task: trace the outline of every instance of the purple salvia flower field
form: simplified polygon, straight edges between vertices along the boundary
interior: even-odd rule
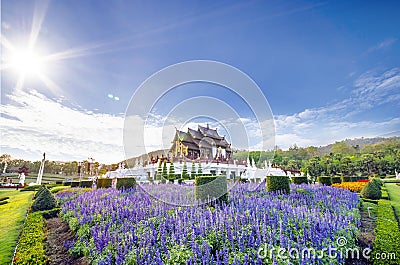
[[[62,216],[69,224],[72,230],[77,232],[76,242],[70,242],[70,252],[80,255],[85,255],[92,264],[314,264],[344,264],[345,258],[338,255],[334,258],[327,256],[298,256],[294,258],[286,259],[278,255],[260,255],[260,246],[266,250],[288,249],[297,249],[314,248],[317,252],[325,248],[337,246],[337,237],[346,237],[346,247],[354,247],[360,220],[358,209],[358,195],[346,190],[322,186],[302,185],[291,185],[291,194],[270,193],[266,191],[264,185],[257,187],[252,184],[238,184],[231,189],[228,204],[222,204],[182,207],[177,204],[184,202],[192,204],[191,197],[175,190],[182,187],[170,184],[146,186],[170,197],[176,197],[176,205],[167,204],[151,197],[141,188],[124,191],[112,189],[102,189],[81,193],[62,193],[56,196],[62,204]]]

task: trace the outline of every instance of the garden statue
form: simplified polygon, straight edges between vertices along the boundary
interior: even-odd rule
[[[23,171],[21,174],[20,172],[19,179],[19,183],[22,185],[20,186],[24,186],[25,179],[25,175]]]

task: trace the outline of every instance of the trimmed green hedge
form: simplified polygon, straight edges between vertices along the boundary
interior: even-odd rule
[[[400,183],[400,179],[384,179],[383,182],[386,183]]]
[[[331,186],[332,185],[332,181],[330,176],[321,176],[317,178],[317,180],[320,184],[328,186]]]
[[[331,183],[334,184],[340,184],[341,182],[341,177],[337,176],[333,177],[331,177]]]
[[[354,178],[353,176],[342,176],[341,179],[342,182],[353,182]]]
[[[227,179],[225,175],[218,176],[212,175],[206,176],[197,176],[195,179],[195,196],[197,201],[205,202],[211,200],[228,203]]]
[[[293,177],[292,178],[292,183],[297,184],[301,184],[305,183],[308,184],[308,181],[307,176],[295,176]]]
[[[99,178],[97,181],[97,188],[111,188],[112,186],[112,179],[108,178]]]
[[[19,242],[14,260],[14,264],[36,264],[40,265],[43,264],[47,264],[47,258],[45,252],[44,231],[44,224],[43,217],[41,212],[36,212],[28,215],[20,237]]]
[[[9,197],[7,196],[5,197],[0,197],[0,201],[3,201],[9,199]]]
[[[56,193],[57,193],[62,190],[69,188],[69,186],[61,186],[57,187],[54,187],[50,189],[51,193],[55,194]]]
[[[93,181],[91,180],[81,180],[79,183],[79,187],[86,188],[91,188],[93,184]]]
[[[131,177],[127,178],[119,178],[117,179],[117,183],[116,185],[117,189],[123,189],[121,188],[127,189],[136,187],[136,179],[134,177]]]
[[[290,193],[290,182],[289,177],[285,176],[267,176],[266,179],[266,185],[267,191],[271,192],[272,191],[282,191],[286,193]]]
[[[389,201],[380,200],[378,204],[377,211],[377,220],[376,224],[375,233],[376,237],[374,241],[373,250],[371,257],[373,257],[373,265],[382,265],[386,264],[391,265],[400,264],[400,250],[399,246],[400,238],[400,232],[398,224],[392,207]],[[375,259],[376,254],[380,255],[383,253],[394,253],[396,258],[397,259]]]
[[[39,189],[42,185],[32,185],[34,186],[29,186],[25,187],[19,191],[22,191],[20,192],[25,191],[34,191]]]
[[[63,184],[61,185],[66,186],[71,186],[71,181],[65,181],[61,183]]]
[[[72,181],[70,184],[71,187],[79,187],[80,182],[78,181]]]
[[[45,219],[49,219],[52,218],[57,217],[59,213],[61,210],[61,208],[55,208],[50,210],[40,211],[40,212]]]

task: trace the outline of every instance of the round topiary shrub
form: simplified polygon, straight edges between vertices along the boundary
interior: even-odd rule
[[[290,193],[290,182],[289,177],[285,176],[267,176],[266,179],[266,183],[267,191],[282,191],[285,193]]]
[[[377,184],[381,187],[383,186],[383,182],[379,177],[375,177],[371,179],[371,181],[376,183]]]
[[[295,184],[303,184],[303,183],[307,184],[308,182],[307,176],[295,176],[293,177],[292,178],[292,182]]]
[[[373,181],[369,181],[361,191],[361,196],[364,198],[375,200],[379,200],[381,198],[382,194],[380,185],[377,182]]]
[[[32,205],[32,212],[38,211],[49,210],[53,209],[53,208],[57,207],[57,203],[54,197],[50,191],[46,188],[41,192],[41,193],[35,200]]]

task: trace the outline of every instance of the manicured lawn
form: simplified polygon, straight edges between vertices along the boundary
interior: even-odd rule
[[[22,192],[14,190],[4,190],[0,192],[0,197],[4,197],[6,196],[10,197],[7,204],[0,205],[0,264],[8,264],[10,263],[13,252],[19,232],[22,227],[25,218],[25,214],[27,209],[28,208],[32,198],[33,192]]]
[[[400,186],[398,186],[394,183],[385,183],[385,186],[390,197],[391,204],[394,208],[398,217],[400,218]]]

